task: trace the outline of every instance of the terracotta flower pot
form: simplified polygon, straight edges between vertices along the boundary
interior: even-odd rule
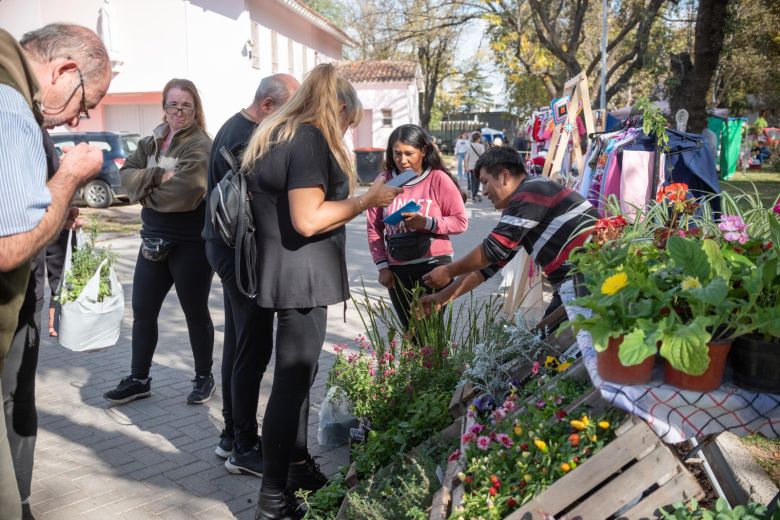
[[[780,341],[768,342],[763,341],[762,337],[757,335],[748,335],[735,338],[730,356],[735,384],[742,388],[757,392],[780,393]]]
[[[619,347],[623,341],[623,336],[617,339],[610,337],[607,349],[603,352],[597,352],[597,364],[598,372],[601,378],[611,382],[628,385],[637,384],[645,384],[650,381],[655,360],[655,356],[650,356],[641,363],[633,366],[624,366],[621,362],[618,355]]]
[[[676,369],[671,366],[667,360],[664,365],[664,371],[665,383],[669,384],[681,389],[703,392],[708,392],[717,389],[721,384],[728,355],[731,348],[731,341],[725,342],[712,342],[708,343],[708,347],[710,362],[708,367],[704,374],[697,376],[690,375]]]

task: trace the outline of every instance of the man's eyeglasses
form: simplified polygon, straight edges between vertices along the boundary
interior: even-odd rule
[[[82,93],[81,100],[81,105],[79,113],[79,120],[89,120],[90,116],[87,105],[86,98],[84,80],[79,68],[77,66],[76,70],[78,73],[80,81],[80,85]]]
[[[183,114],[188,116],[194,114],[194,108],[189,106],[181,106],[181,107],[173,105],[168,105],[164,107],[165,112],[170,115],[176,115]]]

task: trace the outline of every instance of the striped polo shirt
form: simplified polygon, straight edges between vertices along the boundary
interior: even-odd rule
[[[514,193],[498,224],[483,242],[482,247],[491,265],[480,272],[488,279],[512,259],[521,246],[542,269],[549,282],[556,286],[565,279],[569,270],[566,264],[570,251],[584,243],[598,214],[595,208],[577,192],[543,176],[526,177]]]

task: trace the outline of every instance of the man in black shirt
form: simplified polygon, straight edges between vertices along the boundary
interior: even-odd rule
[[[270,359],[273,341],[264,339],[273,337],[273,313],[259,307],[254,300],[246,297],[239,292],[235,276],[235,250],[225,245],[211,222],[211,216],[207,205],[206,220],[202,234],[206,242],[207,258],[222,280],[224,294],[225,320],[222,367],[223,414],[225,426],[215,453],[226,460],[225,465],[230,473],[262,476],[262,451],[257,431],[256,417],[259,389],[263,373]],[[276,74],[262,80],[250,105],[233,116],[224,124],[215,137],[209,161],[208,193],[210,193],[230,168],[219,150],[226,146],[238,161],[258,124],[281,107],[300,85],[295,78],[286,74]],[[290,475],[305,474],[297,483],[300,487],[313,487],[311,480],[318,484],[323,478],[308,456],[300,468],[291,468]],[[305,432],[308,426],[308,403],[304,403],[301,413]]]

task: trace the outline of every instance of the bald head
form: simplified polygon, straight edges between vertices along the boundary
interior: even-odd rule
[[[255,118],[259,122],[277,110],[289,100],[292,95],[298,88],[300,84],[294,77],[288,74],[276,74],[262,79],[256,91],[252,105],[247,109]]]
[[[74,60],[78,63],[85,83],[93,83],[103,81],[111,71],[109,56],[102,41],[92,30],[78,25],[55,23],[27,33],[23,36],[19,43],[31,57],[40,63],[49,63],[61,58]]]

